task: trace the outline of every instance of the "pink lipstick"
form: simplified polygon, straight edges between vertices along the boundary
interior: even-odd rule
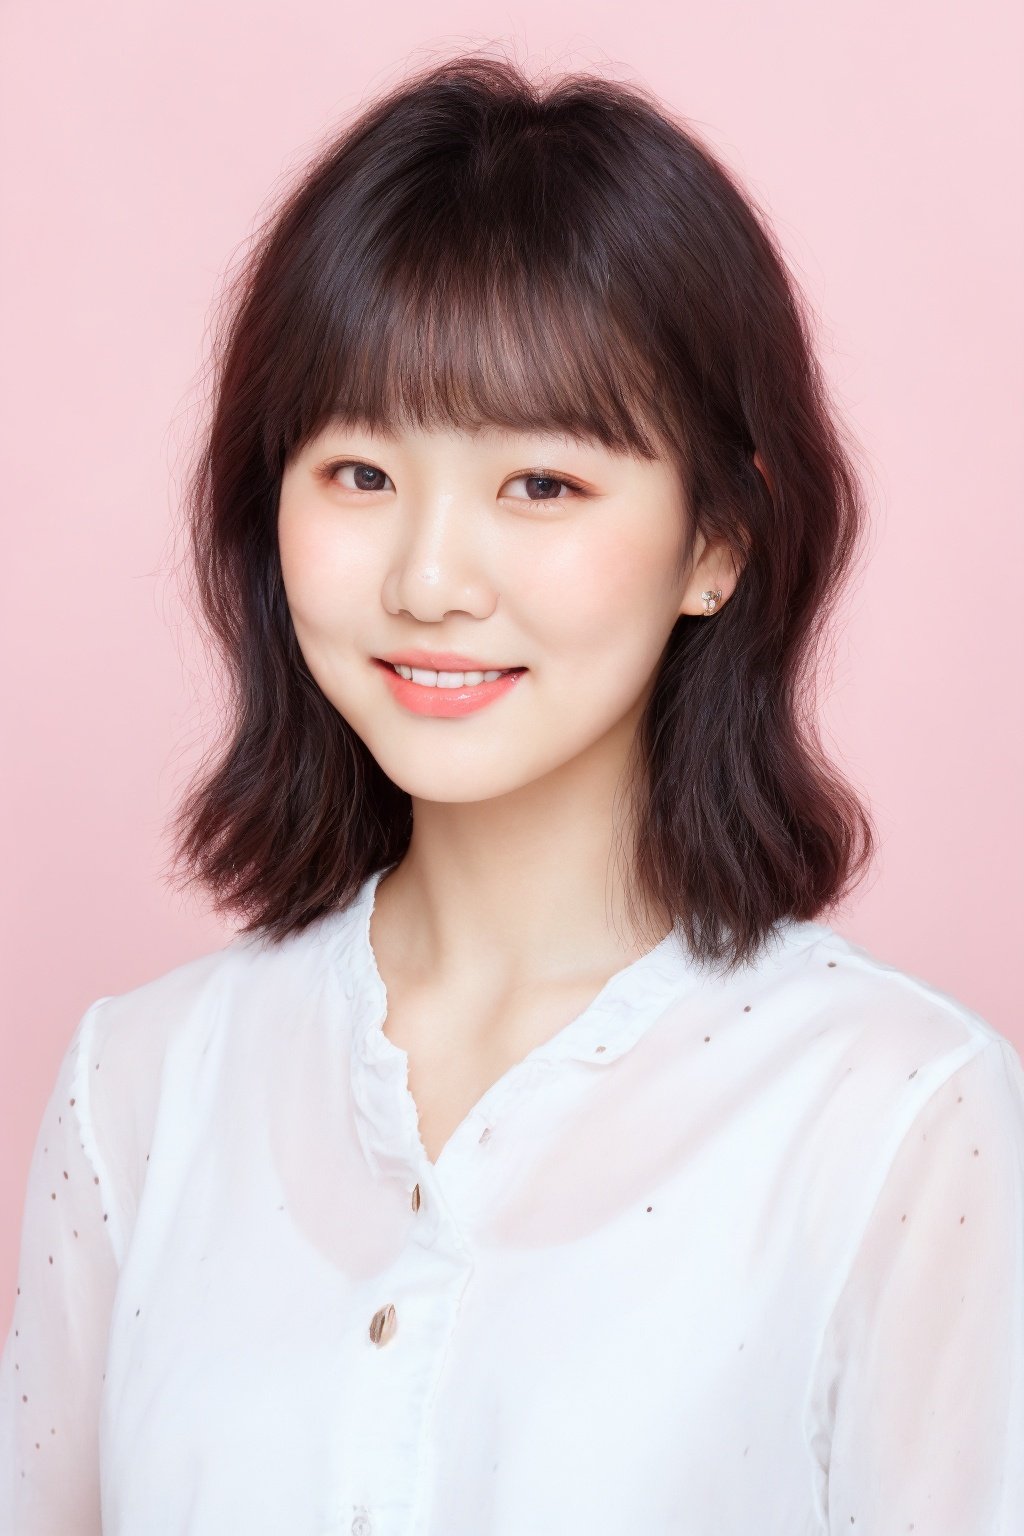
[[[475,712],[511,692],[527,669],[523,668],[510,669],[494,681],[452,688],[424,685],[402,677],[391,664],[376,658],[373,663],[384,673],[386,681],[395,699],[406,708],[419,715],[436,718],[455,718]],[[494,668],[475,667],[471,670],[495,670]]]

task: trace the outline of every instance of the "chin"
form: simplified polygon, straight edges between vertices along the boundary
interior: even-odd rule
[[[456,753],[450,753],[439,747],[428,753],[420,752],[418,762],[412,763],[401,753],[376,752],[368,742],[368,747],[381,769],[395,785],[416,800],[433,803],[466,804],[492,800],[525,788],[539,776],[524,769],[520,774],[510,773],[508,761],[501,764],[467,760]],[[431,762],[423,761],[429,755]]]

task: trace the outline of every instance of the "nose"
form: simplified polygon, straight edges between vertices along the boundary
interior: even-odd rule
[[[403,524],[387,574],[383,596],[388,611],[405,612],[423,622],[439,622],[449,612],[463,612],[482,619],[492,612],[498,596],[480,547],[480,528],[483,512],[446,494],[418,504]]]

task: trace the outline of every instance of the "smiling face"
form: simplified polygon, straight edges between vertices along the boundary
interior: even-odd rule
[[[476,801],[512,792],[584,756],[607,751],[620,764],[639,721],[667,640],[679,613],[702,614],[701,589],[717,586],[725,603],[736,581],[730,561],[698,534],[689,567],[682,566],[689,519],[678,470],[666,460],[649,461],[560,435],[500,431],[410,431],[392,436],[332,423],[288,462],[279,499],[278,536],[285,591],[299,646],[314,680],[392,781],[416,799],[444,802]],[[419,683],[402,684],[379,659],[410,649],[457,653],[495,669],[526,668],[512,686],[483,687],[490,701],[458,712],[424,713]]]

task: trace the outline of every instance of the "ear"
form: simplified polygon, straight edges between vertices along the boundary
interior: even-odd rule
[[[774,493],[774,483],[771,474],[767,469],[762,458],[759,450],[755,449],[753,456],[753,462],[764,480],[770,495]]]
[[[735,552],[722,541],[707,542],[702,539],[702,551],[691,572],[679,610],[680,615],[714,613],[719,611],[735,590],[743,564],[738,564]],[[762,477],[770,495],[774,494],[773,478],[765,465],[759,450],[755,449],[752,461]],[[705,591],[720,594],[706,610],[703,597]]]
[[[706,591],[721,594],[710,608],[710,616],[720,611],[735,590],[740,572],[734,552],[723,540],[704,541],[702,550],[691,570],[679,608],[680,615],[705,615],[705,606],[702,595]]]

